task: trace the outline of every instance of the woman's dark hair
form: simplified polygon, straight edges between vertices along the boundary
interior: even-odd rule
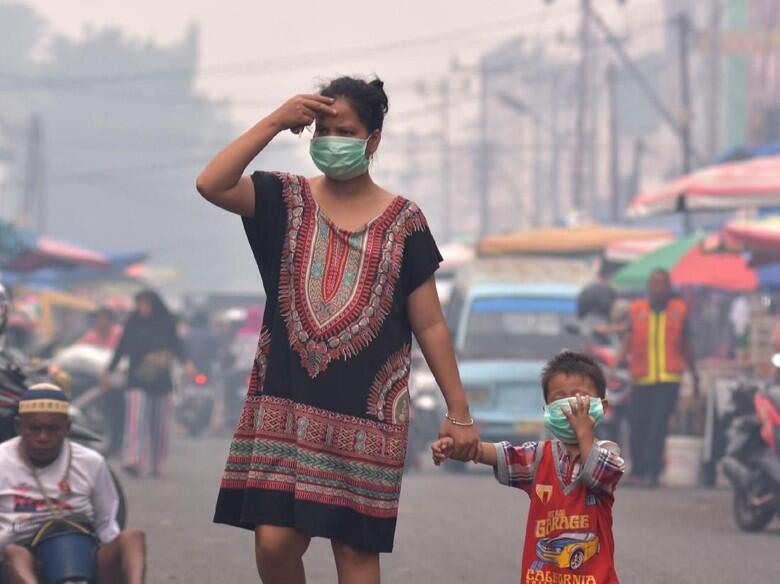
[[[157,320],[171,322],[176,322],[173,315],[165,304],[160,295],[151,289],[147,289],[139,292],[135,295],[135,299],[136,303],[140,301],[145,301],[149,303],[152,309],[151,320]]]
[[[546,403],[548,398],[549,385],[553,377],[559,374],[563,374],[568,376],[575,375],[590,378],[600,398],[604,399],[606,395],[606,380],[602,369],[596,361],[590,357],[584,354],[571,351],[563,351],[551,359],[544,368],[541,379]]]
[[[384,83],[378,78],[368,81],[358,78],[344,76],[332,80],[328,84],[321,88],[320,94],[334,99],[343,98],[347,100],[355,111],[361,121],[367,128],[370,134],[376,130],[382,130],[384,117],[389,110],[388,97],[384,89]]]

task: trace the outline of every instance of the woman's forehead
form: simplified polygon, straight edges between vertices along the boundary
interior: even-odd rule
[[[362,126],[360,119],[348,100],[338,97],[331,107],[337,113],[329,114],[319,113],[316,118],[317,125],[322,127],[355,126]]]

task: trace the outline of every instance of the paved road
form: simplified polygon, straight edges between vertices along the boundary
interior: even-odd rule
[[[519,559],[528,500],[524,493],[499,486],[486,471],[453,476],[432,467],[405,477],[395,554],[383,558],[383,582],[388,584],[513,583],[518,581]],[[714,584],[744,582],[777,582],[776,555],[780,549],[780,525],[774,523],[769,531],[756,535],[742,534],[732,525],[729,491],[691,490],[625,490],[618,493],[615,514],[618,573],[627,584]],[[215,495],[228,440],[211,438],[188,441],[180,437],[175,443],[169,479],[124,479],[130,502],[130,523],[147,531],[150,549],[149,583],[184,582],[196,584],[258,583],[253,561],[253,541],[249,532],[210,524]],[[335,583],[335,571],[326,542],[315,541],[305,559],[310,584]]]

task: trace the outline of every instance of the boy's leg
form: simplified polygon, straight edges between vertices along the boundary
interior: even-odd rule
[[[644,479],[647,471],[646,463],[648,446],[647,442],[650,414],[649,409],[652,405],[652,393],[654,386],[634,386],[631,396],[631,409],[629,418],[630,430],[631,476],[640,479]]]
[[[647,462],[647,478],[652,483],[656,485],[663,469],[663,462],[670,418],[674,411],[678,400],[679,384],[664,384],[657,387],[654,403],[651,409],[652,413],[652,423],[648,437],[649,455]]]
[[[380,562],[378,553],[358,549],[348,545],[332,541],[332,546],[336,563],[339,584],[380,584]]]

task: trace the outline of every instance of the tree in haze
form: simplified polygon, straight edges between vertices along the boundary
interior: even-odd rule
[[[14,206],[6,201],[13,194],[21,198],[29,120],[35,113],[41,121],[47,231],[53,236],[71,240],[99,250],[138,250],[151,252],[154,262],[178,268],[184,277],[180,288],[204,290],[249,289],[257,287],[257,280],[238,220],[210,208],[194,192],[195,175],[208,159],[234,136],[228,113],[228,103],[206,98],[195,86],[199,44],[198,28],[191,24],[181,40],[169,46],[131,37],[116,28],[86,29],[78,39],[49,33],[44,21],[23,4],[0,4],[0,134],[13,145],[10,180],[2,191],[4,216]]]

